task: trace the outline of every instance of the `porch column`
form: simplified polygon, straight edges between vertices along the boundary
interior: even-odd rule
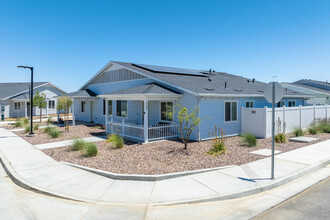
[[[108,101],[109,100],[105,99],[105,120],[106,134],[108,131],[108,112],[109,114],[108,109]]]
[[[27,118],[27,101],[25,101],[25,118]]]
[[[46,100],[46,117],[48,118],[49,102],[49,100]]]
[[[146,97],[144,100],[144,142],[147,143],[148,141],[148,100]]]
[[[74,104],[74,100],[72,97],[72,125],[75,126],[75,117]]]

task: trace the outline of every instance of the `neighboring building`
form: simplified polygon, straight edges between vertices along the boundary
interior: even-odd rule
[[[0,114],[4,115],[4,118],[9,118],[30,117],[30,96],[29,98],[30,90],[30,83],[26,82],[20,83],[0,83]],[[62,90],[52,84],[48,82],[36,82],[33,84],[34,88],[34,94],[38,91],[46,94],[47,108],[42,110],[42,115],[55,114],[56,112],[56,106],[57,100],[56,96],[65,95],[65,91]],[[40,115],[40,111],[38,107],[34,107],[33,111],[34,115]]]
[[[311,80],[304,79],[291,83],[281,83],[283,87],[287,88],[291,90],[303,93],[308,94],[315,97],[306,100],[305,103],[306,105],[310,105],[317,104],[315,105],[326,104],[330,104],[330,83],[326,82]]]
[[[127,137],[143,141],[157,140],[176,135],[176,131],[171,121],[176,121],[178,117],[170,118],[166,112],[170,112],[179,104],[190,109],[198,106],[199,112],[199,117],[203,119],[200,125],[193,132],[191,136],[192,140],[201,140],[210,138],[209,134],[216,125],[224,129],[227,135],[236,135],[241,133],[241,108],[250,107],[262,108],[266,106],[271,107],[263,95],[266,84],[255,80],[220,72],[214,72],[147,65],[111,61],[76,92],[68,94],[74,99],[73,112],[74,119],[107,125],[107,132],[118,132]],[[278,105],[295,106],[303,105],[306,95],[297,92],[285,91],[285,96]]]

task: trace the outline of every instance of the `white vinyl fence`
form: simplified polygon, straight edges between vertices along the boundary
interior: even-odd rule
[[[292,132],[296,128],[307,129],[311,123],[318,119],[329,119],[330,115],[330,105],[315,105],[313,106],[283,107],[275,108],[275,133],[288,133]],[[248,132],[251,133],[257,137],[264,138],[271,137],[272,108],[241,108],[241,132],[244,133]]]

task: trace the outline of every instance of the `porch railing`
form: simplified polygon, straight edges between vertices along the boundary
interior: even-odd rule
[[[165,139],[169,139],[178,137],[178,131],[177,127],[173,124],[164,124],[150,125],[148,126],[147,137],[145,137],[146,133],[144,131],[144,126],[140,124],[132,123],[128,122],[130,121],[125,121],[125,119],[121,119],[123,120],[115,122],[111,119],[108,123],[107,129],[107,133],[111,133],[109,134],[115,133],[121,135],[121,136],[126,138],[144,142],[147,141],[153,141]]]

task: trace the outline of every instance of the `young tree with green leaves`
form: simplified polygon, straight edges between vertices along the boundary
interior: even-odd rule
[[[194,128],[200,124],[201,120],[198,116],[198,109],[196,106],[193,110],[188,110],[187,108],[180,105],[178,105],[178,110],[174,111],[179,113],[178,114],[177,118],[178,122],[176,125],[178,128],[179,133],[182,140],[184,144],[184,149],[187,149],[187,146],[189,142],[191,133],[193,132]],[[173,116],[174,112],[170,112],[170,117],[173,118]]]
[[[71,98],[67,96],[61,96],[63,97],[59,97],[57,101],[57,110],[64,110],[65,129],[65,131],[69,132],[69,112],[71,105],[72,107],[73,102]]]
[[[40,111],[40,123],[42,119],[42,109],[45,109],[47,106],[46,98],[46,94],[42,93],[41,93],[37,91],[33,98],[33,106],[38,107]]]

